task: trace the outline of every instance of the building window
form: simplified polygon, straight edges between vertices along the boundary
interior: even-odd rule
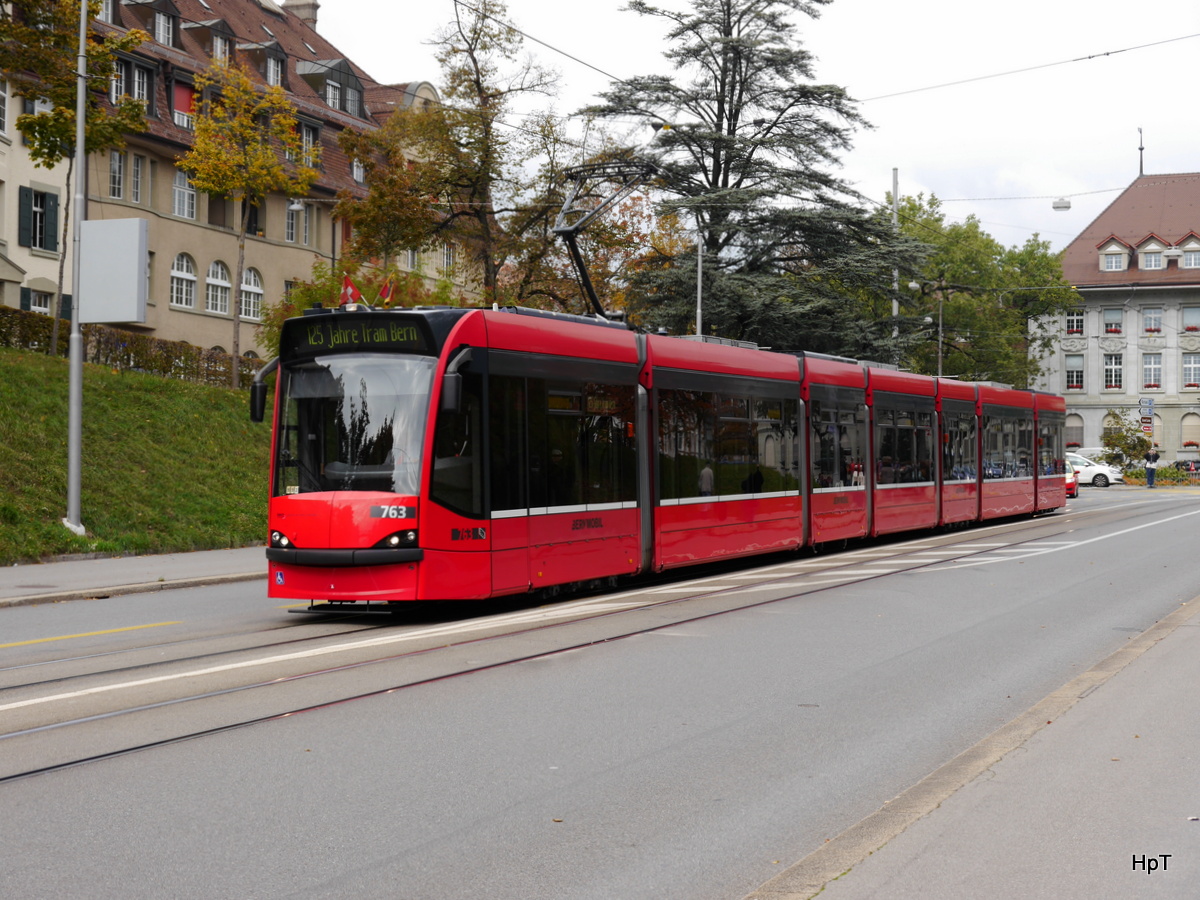
[[[212,263],[208,270],[206,282],[206,311],[224,315],[229,314],[229,304],[231,293],[231,284],[229,270],[222,261],[217,260]]]
[[[1104,384],[1106,389],[1111,390],[1123,389],[1123,365],[1122,354],[1104,354],[1103,362],[1104,370]]]
[[[417,249],[407,249],[407,268],[410,270],[415,271],[419,269],[420,265],[420,251]]]
[[[1159,251],[1150,251],[1142,254],[1142,268],[1145,270],[1156,270],[1164,268],[1163,259],[1163,254]]]
[[[456,258],[456,246],[449,242],[442,244],[442,264],[441,266],[443,273],[447,273],[452,272],[455,266]]]
[[[7,134],[7,84],[5,80],[0,80],[0,134]]]
[[[170,283],[170,305],[190,309],[195,307],[196,278],[194,261],[185,253],[181,253],[176,256],[171,268]]]
[[[1200,416],[1195,413],[1185,413],[1181,419],[1181,445],[1189,449],[1196,450],[1200,450]]]
[[[57,193],[39,191],[29,187],[20,187],[18,193],[18,245],[50,252],[58,252],[58,220],[59,198]]]
[[[147,112],[152,112],[152,75],[150,70],[141,66],[133,66],[133,98],[147,103]]]
[[[134,203],[142,203],[142,189],[145,170],[145,157],[135,154],[132,158],[132,163],[130,193],[130,200]]]
[[[174,28],[174,17],[169,14],[155,11],[154,16],[154,37],[155,41],[166,46],[173,46]]]
[[[1124,254],[1120,253],[1105,253],[1103,262],[1105,271],[1119,271],[1124,270]]]
[[[1107,334],[1122,334],[1122,326],[1123,312],[1121,308],[1103,310],[1104,332]]]
[[[1066,334],[1082,334],[1084,325],[1084,315],[1082,310],[1067,312],[1066,321]]]
[[[351,162],[351,172],[353,180],[357,183],[361,184],[365,183],[365,168],[362,162],[354,158]]]
[[[262,277],[255,268],[246,268],[242,280],[239,315],[243,318],[258,320],[261,316],[261,310],[263,294]]]
[[[100,12],[98,18],[107,23],[113,23],[113,4],[114,0],[101,0]]]
[[[1200,251],[1185,251],[1182,258],[1182,268],[1200,268]]]
[[[353,116],[362,117],[362,112],[361,91],[356,88],[347,87],[345,95],[345,111]]]
[[[314,148],[319,144],[319,131],[316,126],[303,123],[300,126],[301,141],[303,156],[303,162],[308,165],[313,165],[315,161],[315,157]]]
[[[174,86],[173,97],[173,114],[175,125],[192,131],[194,127],[194,89],[192,85],[177,82]]]
[[[113,70],[110,80],[110,90],[109,92],[110,100],[113,104],[117,104],[120,100],[128,91],[126,83],[127,68],[125,63],[119,61],[114,64]]]
[[[1142,319],[1143,331],[1147,333],[1160,333],[1162,330],[1162,308],[1147,308],[1142,310]]]
[[[1066,391],[1082,391],[1084,387],[1084,356],[1080,354],[1066,354],[1065,359]]]
[[[325,99],[327,104],[334,109],[341,109],[341,85],[335,81],[327,81],[325,84]]]
[[[1182,375],[1185,389],[1200,389],[1200,353],[1184,353],[1182,356]]]
[[[212,56],[214,60],[221,61],[225,61],[229,60],[230,41],[225,35],[217,34],[212,34]]]
[[[283,63],[281,59],[269,55],[266,59],[266,79],[268,84],[274,86],[282,85],[283,75]]]
[[[124,199],[125,166],[125,153],[117,150],[110,150],[110,170],[109,197],[115,199]]]
[[[47,292],[37,291],[35,290],[30,292],[30,311],[46,315],[51,315],[52,295]]]
[[[293,243],[296,241],[298,210],[292,208],[290,203],[286,210],[285,227],[285,233],[284,238],[286,242]]]
[[[196,219],[196,190],[189,176],[182,170],[176,170],[173,187],[173,214],[181,218]]]
[[[1162,382],[1162,353],[1148,353],[1143,355],[1143,389],[1160,389]]]

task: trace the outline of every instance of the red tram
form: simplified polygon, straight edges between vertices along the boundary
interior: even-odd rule
[[[280,356],[259,374],[252,389],[252,418],[262,421],[268,373],[277,371],[268,546],[270,596],[342,603],[487,598],[837,541],[1052,510],[1065,504],[1062,398],[991,385],[935,379],[818,355],[773,353],[726,343],[640,333],[603,320],[514,308],[377,310],[348,305],[334,310],[315,309],[284,323]]]

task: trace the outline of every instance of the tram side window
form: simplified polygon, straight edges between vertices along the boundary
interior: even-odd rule
[[[944,423],[945,435],[943,462],[943,479],[948,482],[957,481],[975,481],[977,466],[976,439],[976,419],[973,413],[950,413],[945,415]]]
[[[1026,477],[1032,474],[1030,463],[1030,450],[1032,443],[1032,420],[996,414],[985,415],[983,472],[985,478]]]
[[[438,416],[434,440],[434,457],[430,496],[432,500],[462,515],[479,518],[484,515],[483,492],[482,377],[476,374],[463,374],[462,379],[462,395],[458,410],[452,412],[442,411]]]
[[[862,487],[865,483],[866,443],[866,426],[862,396],[840,396],[832,389],[825,390],[814,388],[810,412],[810,426],[812,430],[811,469],[813,489],[829,488]]]
[[[717,493],[722,495],[756,493],[763,490],[763,475],[757,463],[757,448],[753,439],[752,423],[749,417],[749,399],[743,396],[717,395],[718,413],[715,441]]]
[[[634,438],[635,406],[635,388],[631,385],[611,385],[590,383],[584,386],[584,415],[580,422],[578,446],[582,475],[583,497],[585,503],[592,504],[636,501],[636,451]]]
[[[788,492],[797,490],[799,481],[799,459],[796,421],[798,404],[796,400],[766,400],[756,399],[753,403],[753,434],[758,462],[764,477],[762,491],[767,492]]]
[[[932,411],[905,409],[877,409],[876,417],[877,477],[879,483],[924,483],[932,480],[933,466]]]
[[[659,424],[658,446],[660,498],[666,500],[716,495],[717,491],[716,462],[713,443],[716,426],[716,399],[714,393],[682,390],[661,390],[659,394],[658,420]]]
[[[527,463],[526,442],[527,411],[524,379],[504,376],[491,376],[489,382],[490,476],[491,508],[493,512],[525,509],[527,505],[526,486],[529,467]]]
[[[1044,413],[1039,422],[1038,456],[1039,474],[1046,475],[1062,474],[1065,470],[1064,449],[1064,417],[1058,413]]]

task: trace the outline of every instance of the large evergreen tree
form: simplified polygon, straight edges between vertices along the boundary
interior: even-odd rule
[[[813,58],[799,43],[796,19],[815,16],[829,0],[693,0],[691,8],[680,12],[633,0],[631,10],[670,22],[666,56],[674,74],[645,76],[614,84],[590,112],[603,117],[640,120],[659,129],[656,157],[664,190],[683,221],[697,223],[703,255],[704,331],[785,349],[807,349],[888,359],[896,353],[891,317],[874,321],[869,306],[890,307],[893,267],[912,268],[921,248],[894,232],[887,217],[875,214],[855,192],[829,171],[849,145],[853,129],[864,124],[842,88],[814,83]],[[693,326],[696,302],[695,249],[672,257],[663,255],[639,272],[629,292],[630,310],[646,325],[684,332]]]

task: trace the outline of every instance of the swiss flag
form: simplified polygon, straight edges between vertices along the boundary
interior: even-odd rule
[[[340,305],[360,303],[363,299],[361,294],[348,275],[343,278],[343,284],[340,299]]]

